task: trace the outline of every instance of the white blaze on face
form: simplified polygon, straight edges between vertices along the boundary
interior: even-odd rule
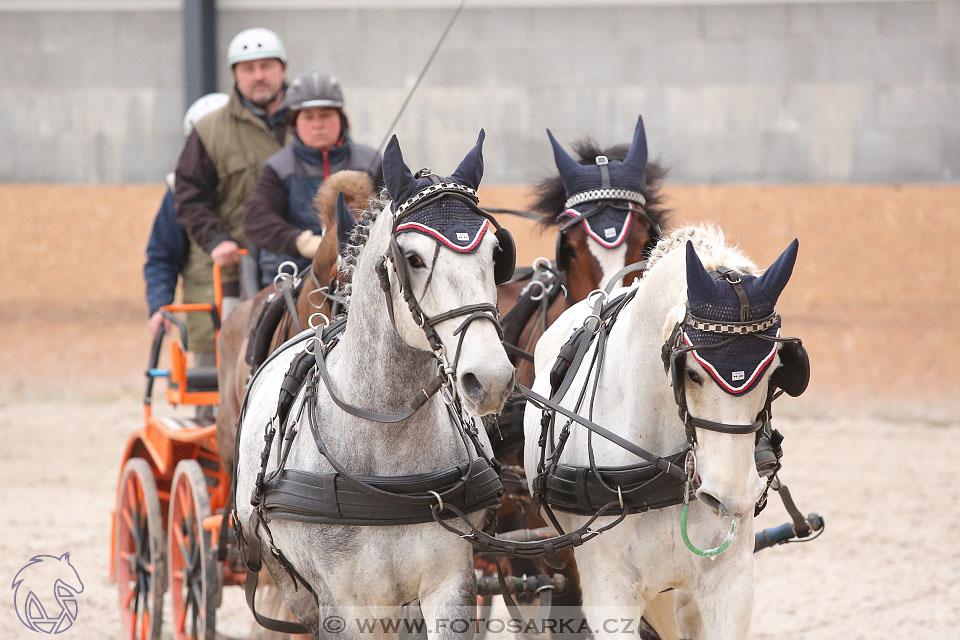
[[[625,266],[627,242],[625,241],[615,248],[605,248],[598,243],[588,238],[586,242],[592,255],[596,258],[600,266],[603,276],[599,284],[599,289],[605,287],[608,281],[614,274]]]

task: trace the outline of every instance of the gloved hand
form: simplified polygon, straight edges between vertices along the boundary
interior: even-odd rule
[[[321,242],[322,236],[314,234],[311,230],[303,230],[297,237],[295,242],[298,252],[305,258],[313,258],[317,251]]]

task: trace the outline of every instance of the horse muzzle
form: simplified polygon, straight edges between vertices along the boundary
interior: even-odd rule
[[[466,408],[471,414],[479,417],[500,412],[512,392],[515,382],[515,368],[507,361],[504,363],[485,363],[481,366],[468,368],[458,373],[457,387]]]

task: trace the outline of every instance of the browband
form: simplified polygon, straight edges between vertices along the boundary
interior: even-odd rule
[[[585,202],[589,202],[601,200],[627,200],[642,205],[646,204],[645,197],[641,192],[627,189],[617,188],[601,188],[578,193],[570,197],[565,203],[564,208],[568,209]]]
[[[751,322],[730,322],[724,323],[698,318],[688,313],[683,324],[702,331],[713,333],[736,335],[745,335],[762,332],[776,324],[780,320],[779,315],[774,312],[762,319]]]

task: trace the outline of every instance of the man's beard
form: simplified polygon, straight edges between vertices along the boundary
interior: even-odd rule
[[[259,108],[266,110],[280,95],[282,91],[282,87],[270,96],[270,97],[265,100],[259,100],[252,97],[248,98],[250,102]]]

